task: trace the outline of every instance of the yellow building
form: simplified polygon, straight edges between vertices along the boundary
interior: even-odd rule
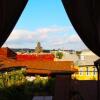
[[[76,67],[78,68],[78,72],[73,75],[72,77],[73,79],[82,80],[97,80],[97,74],[98,76],[97,70],[95,66],[78,66],[80,67]]]
[[[82,51],[79,56],[79,59],[77,63],[78,68],[77,66],[78,72],[76,73],[72,76],[74,79],[81,80],[97,80],[97,75],[98,75],[96,67],[94,65],[94,61],[95,61],[100,58],[94,54],[94,53],[89,50],[84,50],[86,51]]]
[[[98,58],[99,60],[99,57],[95,55],[92,51],[88,50],[82,50],[84,51],[80,51],[80,53],[76,54],[78,53],[74,52],[62,51],[63,55],[62,59],[58,59],[56,58],[53,60],[58,61],[73,61],[75,65],[78,70],[78,72],[72,75],[73,80],[74,79],[81,80],[97,80],[97,75],[98,75],[96,67],[95,68],[94,63]]]

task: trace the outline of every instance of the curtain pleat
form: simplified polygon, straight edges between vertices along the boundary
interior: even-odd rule
[[[100,1],[98,0],[62,0],[62,2],[64,6],[65,10],[68,15],[71,22],[76,31],[80,37],[89,49],[93,51],[93,52],[99,56],[100,56]]]
[[[18,20],[22,12],[25,7],[25,5],[26,5],[28,0],[0,0],[0,47],[1,47],[8,37],[12,31]]]

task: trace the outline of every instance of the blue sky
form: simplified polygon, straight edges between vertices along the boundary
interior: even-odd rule
[[[29,1],[15,27],[11,34],[4,45],[12,48],[35,48],[37,42],[40,41],[43,48],[46,49],[71,49],[80,50],[86,48],[84,44],[82,42],[73,28],[68,18],[63,6],[61,2],[61,0],[29,0]]]

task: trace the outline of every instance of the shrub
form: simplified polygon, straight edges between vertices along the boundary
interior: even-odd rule
[[[56,52],[56,56],[58,59],[62,59],[63,55],[63,53],[61,52]]]

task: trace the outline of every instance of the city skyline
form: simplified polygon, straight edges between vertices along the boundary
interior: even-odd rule
[[[29,1],[22,14],[19,20],[11,34],[7,40],[4,45],[4,47],[7,46],[11,48],[35,48],[37,42],[40,41],[43,48],[46,49],[72,49],[77,50],[86,49],[86,47],[81,40],[75,31],[70,22],[67,15],[61,2],[61,0],[52,0],[54,1],[48,0],[49,1],[45,0],[29,0]]]

